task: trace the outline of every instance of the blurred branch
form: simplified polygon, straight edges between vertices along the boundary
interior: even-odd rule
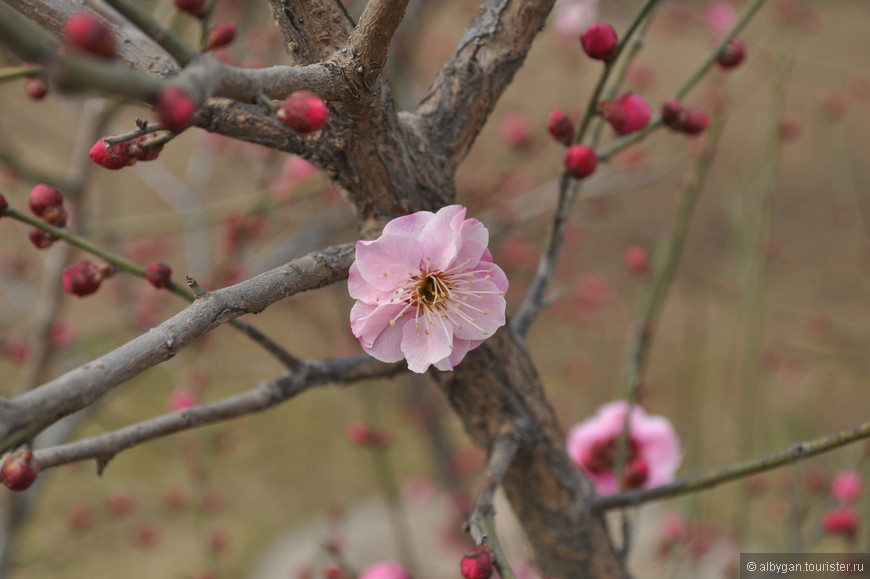
[[[105,0],[105,2],[117,10],[140,30],[156,42],[182,66],[186,66],[190,61],[198,55],[198,51],[184,42],[169,30],[164,27],[138,5],[128,0]]]
[[[302,361],[299,371],[263,382],[246,392],[134,424],[115,431],[66,444],[40,449],[33,454],[42,469],[94,458],[104,465],[119,452],[145,442],[201,426],[253,414],[274,407],[310,389],[331,384],[344,385],[361,380],[390,377],[407,370],[404,364],[387,364],[377,361],[366,355],[357,355],[352,357]]]
[[[787,448],[757,459],[684,478],[672,483],[649,489],[629,491],[607,496],[598,497],[593,503],[594,510],[602,512],[616,508],[636,506],[656,500],[671,498],[712,488],[721,484],[770,470],[828,452],[854,442],[870,437],[870,422],[866,422],[847,430],[805,442],[793,444]]]
[[[247,313],[258,313],[283,298],[345,279],[353,256],[353,244],[345,244],[317,251],[233,286],[206,293],[187,308],[148,332],[120,347],[33,390],[10,399],[0,399],[0,445],[5,449],[17,433],[40,424],[50,423],[88,406],[121,384],[148,369],[171,358],[195,338],[222,324]]]
[[[478,497],[471,514],[465,526],[465,530],[474,540],[477,545],[488,547],[493,556],[495,567],[502,579],[515,579],[515,575],[510,567],[508,560],[499,542],[495,527],[494,495],[500,486],[511,463],[519,447],[514,431],[508,430],[504,435],[494,441],[488,462],[485,477],[480,487]]]

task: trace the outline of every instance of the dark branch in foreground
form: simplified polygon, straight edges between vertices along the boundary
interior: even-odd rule
[[[171,358],[195,338],[241,315],[260,312],[270,305],[286,297],[344,280],[353,258],[353,244],[345,244],[312,253],[238,284],[205,294],[178,314],[130,342],[40,387],[11,399],[0,400],[0,439],[4,447],[9,445],[9,438],[19,431],[52,423],[89,405],[121,384],[148,369]]]
[[[359,355],[346,358],[304,361],[299,371],[263,382],[246,392],[177,412],[165,415],[107,433],[70,443],[37,450],[34,455],[41,468],[48,468],[88,459],[96,459],[103,464],[119,452],[142,443],[178,432],[259,412],[280,404],[307,390],[330,384],[344,385],[361,380],[393,376],[408,369],[404,364],[386,364],[375,360],[366,355]]]
[[[593,502],[593,510],[600,512],[616,508],[635,506],[655,500],[675,497],[712,488],[721,484],[797,462],[863,439],[870,437],[870,422],[866,422],[850,429],[805,442],[796,443],[785,449],[758,459],[681,479],[669,484],[649,489],[624,492],[612,495],[600,497]]]

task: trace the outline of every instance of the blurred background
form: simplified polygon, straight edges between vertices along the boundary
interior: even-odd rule
[[[684,100],[726,123],[690,226],[684,254],[657,329],[639,400],[649,413],[669,417],[683,441],[682,476],[751,458],[866,421],[870,415],[868,340],[870,336],[870,140],[870,3],[769,0],[745,30],[747,60],[735,70],[712,70]],[[99,477],[92,462],[54,469],[40,477],[29,517],[15,543],[13,579],[101,577],[153,578],[322,577],[342,563],[355,570],[403,555],[392,520],[401,519],[398,536],[410,539],[418,579],[458,576],[458,560],[472,545],[459,529],[478,482],[484,455],[471,445],[428,377],[405,376],[394,380],[315,390],[266,413],[165,438],[120,454]],[[0,191],[21,211],[35,182],[51,182],[66,194],[76,228],[93,241],[143,265],[156,260],[170,265],[177,281],[192,275],[206,290],[233,284],[321,246],[356,239],[354,215],[320,172],[299,158],[192,129],[167,145],[159,160],[111,172],[90,163],[86,153],[99,135],[127,132],[149,109],[90,96],[29,99],[21,80],[0,84]],[[533,326],[528,342],[564,430],[623,393],[622,380],[641,300],[655,278],[625,252],[660,261],[675,223],[680,198],[707,142],[661,129],[613,158],[584,184],[552,287],[560,296]],[[596,19],[623,31],[642,3],[638,0],[561,0],[459,173],[458,200],[490,228],[492,253],[510,278],[509,314],[523,301],[554,212],[563,148],[546,133],[547,113],[556,107],[578,118],[602,67],[584,55],[576,37]],[[632,557],[638,576],[734,577],[740,551],[868,551],[870,537],[861,524],[870,504],[859,498],[857,533],[825,532],[825,511],[835,505],[827,490],[832,474],[849,469],[866,475],[866,446],[860,443],[791,467],[629,513],[640,532]],[[40,252],[28,242],[26,225],[0,220],[0,391],[5,397],[48,380],[120,345],[184,308],[184,302],[131,276],[113,276],[94,295],[79,299],[60,292],[58,261],[88,257],[56,245]],[[125,384],[76,423],[73,439],[107,432],[169,411],[185,401],[211,401],[236,393],[283,372],[277,362],[230,327],[220,327],[166,363]],[[656,111],[702,62],[744,2],[665,0],[657,10],[641,50],[626,75],[625,88],[646,97]],[[480,6],[469,0],[412,3],[388,64],[400,108],[414,108]],[[299,357],[315,358],[360,352],[347,324],[351,303],[343,283],[289,299],[248,320]],[[287,62],[266,4],[220,0],[215,20],[236,22],[240,34],[219,56],[232,64],[262,66]],[[512,562],[524,577],[538,576],[506,504],[498,510]],[[142,3],[193,42],[196,25],[166,1]],[[11,54],[2,52],[3,66],[19,64]],[[386,506],[402,497],[402,514]],[[360,434],[375,428],[375,444]],[[365,3],[349,2],[353,15]]]

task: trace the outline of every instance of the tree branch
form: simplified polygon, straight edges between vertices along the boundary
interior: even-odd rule
[[[721,484],[798,462],[866,438],[870,438],[870,422],[865,422],[850,429],[808,441],[793,444],[787,448],[757,459],[684,478],[668,484],[649,489],[630,491],[599,497],[593,502],[593,507],[598,513],[617,508],[635,506],[656,500],[675,497],[712,488]]]
[[[195,338],[228,321],[248,313],[258,313],[283,298],[345,279],[353,256],[353,244],[345,244],[312,253],[241,283],[205,294],[184,310],[141,336],[87,364],[35,389],[11,399],[0,399],[0,446],[5,447],[18,432],[57,420],[89,405],[129,379],[172,357]]]
[[[307,390],[335,383],[345,384],[367,379],[390,377],[407,370],[405,364],[387,364],[377,361],[366,355],[357,355],[352,357],[304,361],[299,371],[263,382],[246,392],[148,420],[104,434],[65,444],[38,450],[34,455],[41,468],[49,468],[87,459],[96,459],[103,464],[119,452],[145,442],[197,427],[248,415],[274,407]]]
[[[367,5],[358,23],[349,39],[351,54],[358,64],[363,70],[364,77],[374,81],[380,73],[387,56],[392,38],[402,19],[409,0],[370,0]]]
[[[492,554],[497,571],[503,579],[515,579],[515,576],[502,549],[495,531],[495,522],[494,496],[502,481],[517,451],[519,445],[512,429],[494,442],[490,455],[484,480],[481,485],[476,503],[465,527],[466,532],[472,537],[477,545],[489,547]]]
[[[522,2],[511,2],[507,0],[485,0],[477,16],[472,20],[454,53],[444,65],[438,77],[415,111],[422,119],[430,133],[439,135],[432,142],[446,158],[446,163],[451,173],[465,157],[499,99],[524,61],[534,39],[543,26],[555,0],[538,0]]]

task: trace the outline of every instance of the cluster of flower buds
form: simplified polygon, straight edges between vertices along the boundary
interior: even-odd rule
[[[275,114],[278,121],[301,134],[308,134],[320,130],[326,123],[329,117],[329,110],[321,99],[311,91],[301,90],[293,93],[284,101],[279,104]]]
[[[105,142],[107,136],[100,139],[90,148],[89,156],[97,164],[107,169],[118,170],[133,165],[138,161],[151,161],[157,159],[163,147],[162,143],[151,145],[147,143],[157,137],[157,133],[151,133],[126,141],[110,145]]]
[[[40,470],[39,464],[34,460],[30,448],[23,447],[6,454],[3,458],[0,468],[0,478],[5,486],[12,490],[19,491],[29,488],[36,479]]]
[[[856,538],[859,529],[860,515],[853,505],[861,496],[863,489],[863,479],[857,471],[851,470],[844,470],[835,474],[830,483],[830,497],[835,500],[838,506],[828,509],[822,516],[822,526],[825,532],[829,534],[842,536],[851,542]]]
[[[79,260],[64,269],[62,277],[63,286],[66,293],[80,297],[83,297],[95,293],[104,279],[113,275],[115,271],[112,265],[107,262],[103,261],[96,262],[88,260]]]
[[[661,111],[662,122],[668,127],[673,130],[691,136],[697,135],[703,133],[709,126],[709,119],[705,112],[697,108],[685,107],[676,99],[669,99],[663,103]]]
[[[68,216],[61,193],[49,185],[43,184],[38,184],[29,192],[28,205],[32,213],[48,223],[57,227],[66,227]],[[56,236],[43,229],[34,226],[29,231],[28,235],[31,242],[36,248],[43,249],[49,247],[57,240]]]

